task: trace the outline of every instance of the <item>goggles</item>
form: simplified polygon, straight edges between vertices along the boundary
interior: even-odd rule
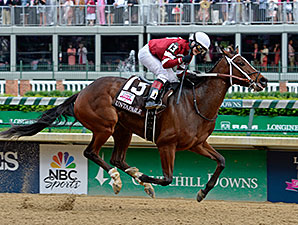
[[[203,55],[207,52],[205,48],[200,45],[198,45],[194,47],[199,51],[199,53]]]

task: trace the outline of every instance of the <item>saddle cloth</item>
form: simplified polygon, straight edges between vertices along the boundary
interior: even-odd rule
[[[131,76],[119,91],[114,100],[113,105],[118,108],[125,110],[143,117],[145,116],[146,109],[145,108],[145,101],[147,96],[150,89],[150,84],[146,82],[141,80],[138,76]]]
[[[120,109],[133,113],[145,118],[145,133],[144,135],[147,140],[154,142],[155,136],[155,128],[156,124],[157,110],[154,109],[150,110],[145,110],[145,102],[147,98],[150,88],[151,84],[143,80],[137,76],[131,76],[126,82],[117,94],[113,102],[113,106]],[[166,89],[166,93],[162,98],[162,103],[166,106],[168,98],[178,86],[177,84],[170,84]],[[160,110],[161,111],[164,109]]]

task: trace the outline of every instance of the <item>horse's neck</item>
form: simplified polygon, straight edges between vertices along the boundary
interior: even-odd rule
[[[211,77],[207,79],[206,83],[202,89],[203,93],[202,92],[200,93],[204,95],[204,99],[209,100],[210,100],[213,102],[220,102],[217,104],[221,104],[223,100],[230,85],[224,80],[218,77],[217,78]]]
[[[230,85],[229,86],[228,82],[220,78],[216,77],[208,77],[205,82],[197,88],[196,89],[196,96],[199,108],[200,108],[201,113],[203,113],[209,118],[214,118],[217,114],[218,110],[222,103],[225,97],[227,91]]]

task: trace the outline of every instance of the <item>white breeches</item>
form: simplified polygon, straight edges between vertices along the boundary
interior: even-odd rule
[[[144,47],[139,50],[138,57],[140,63],[144,65],[147,69],[155,74],[157,78],[163,81],[164,82],[168,81],[171,82],[178,82],[178,79],[175,72],[171,68],[167,69],[163,68],[161,61],[157,58],[151,54],[148,44],[147,43]]]

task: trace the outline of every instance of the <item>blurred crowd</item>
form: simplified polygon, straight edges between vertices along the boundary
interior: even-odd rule
[[[0,0],[0,25],[62,25],[114,25],[159,24],[222,24],[262,24],[269,23],[273,24],[278,23],[298,23],[298,0],[58,0]]]

